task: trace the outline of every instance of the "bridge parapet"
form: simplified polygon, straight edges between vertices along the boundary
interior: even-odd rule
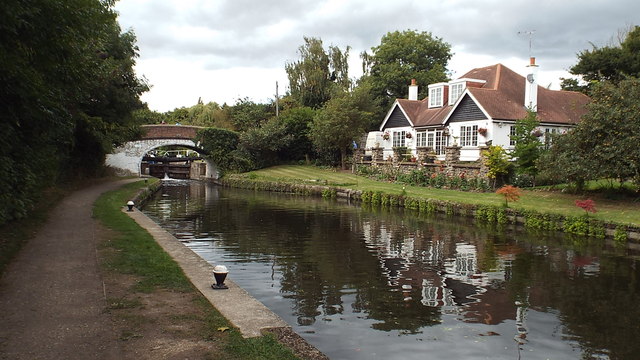
[[[143,133],[141,140],[162,139],[186,139],[191,140],[195,138],[198,130],[203,129],[203,127],[179,125],[167,125],[164,124],[160,125],[145,125],[141,126]]]

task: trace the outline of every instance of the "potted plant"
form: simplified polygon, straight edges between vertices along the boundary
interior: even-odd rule
[[[543,131],[539,128],[534,129],[531,133],[531,135],[535,136],[536,137],[541,137],[543,135]]]

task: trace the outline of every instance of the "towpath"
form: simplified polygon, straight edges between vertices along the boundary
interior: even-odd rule
[[[100,184],[75,192],[63,200],[51,213],[47,222],[33,239],[29,241],[8,267],[0,280],[0,359],[123,359],[121,345],[108,313],[104,311],[106,304],[105,294],[96,256],[95,221],[92,217],[92,205],[101,193],[120,187],[133,179]]]

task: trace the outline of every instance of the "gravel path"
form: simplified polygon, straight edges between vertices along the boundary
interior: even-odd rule
[[[100,184],[75,192],[61,202],[51,213],[47,222],[34,238],[30,240],[8,267],[0,281],[0,359],[122,359],[122,349],[108,314],[104,312],[106,304],[103,283],[100,276],[96,255],[95,222],[91,215],[93,203],[102,193],[121,186],[132,179]]]

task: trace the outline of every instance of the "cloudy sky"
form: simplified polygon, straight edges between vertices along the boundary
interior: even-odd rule
[[[335,45],[343,49],[350,45],[350,77],[361,76],[359,53],[379,44],[381,37],[389,31],[410,29],[429,32],[451,44],[454,55],[448,67],[455,79],[473,68],[501,63],[522,74],[529,58],[529,32],[533,31],[531,55],[536,57],[540,68],[540,85],[558,88],[558,77],[567,76],[566,70],[576,62],[576,54],[582,50],[618,42],[618,33],[633,25],[640,25],[640,1],[635,0],[303,0],[120,0],[116,5],[122,30],[133,29],[137,36],[140,53],[136,70],[139,76],[145,76],[153,87],[143,98],[151,109],[163,112],[177,107],[194,105],[201,96],[202,101],[233,104],[237,99],[246,97],[259,102],[275,99],[275,83],[279,82],[279,95],[289,90],[284,65],[298,59],[297,49],[303,42],[303,36],[321,38],[326,46]]]

